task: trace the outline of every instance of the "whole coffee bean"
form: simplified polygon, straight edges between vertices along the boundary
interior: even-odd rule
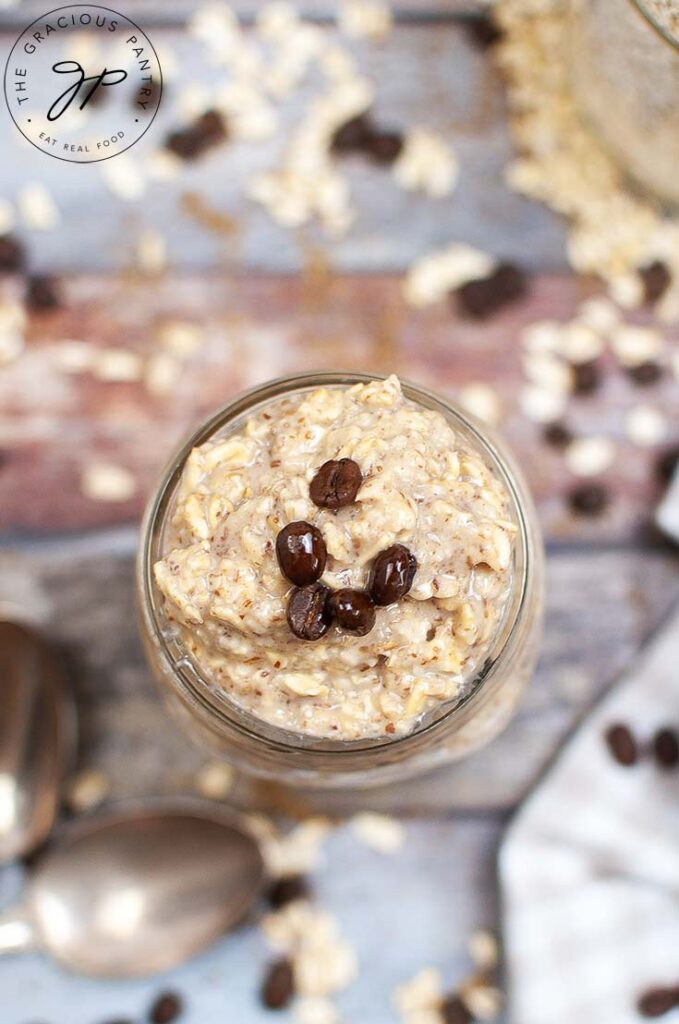
[[[0,274],[11,273],[16,273],[24,269],[26,262],[26,255],[24,247],[18,239],[9,234],[0,236]]]
[[[403,134],[395,131],[376,129],[371,136],[368,143],[368,153],[373,162],[384,166],[394,163],[401,153],[404,145]]]
[[[179,1019],[183,1011],[183,1002],[179,995],[173,992],[165,992],[158,996],[151,1008],[149,1012],[149,1021],[153,1024],[172,1024]]]
[[[309,490],[312,501],[319,507],[334,509],[344,507],[353,503],[363,480],[362,473],[357,463],[348,457],[338,460],[331,460],[324,463],[317,472],[311,482]]]
[[[679,1005],[679,990],[675,987],[658,987],[649,990],[640,997],[637,1004],[637,1008],[640,1015],[647,1018],[656,1018],[664,1015]]]
[[[287,611],[287,622],[294,635],[303,640],[315,641],[321,638],[328,630],[332,622],[332,615],[329,606],[330,589],[319,582],[293,590],[288,602]]]
[[[629,767],[634,766],[638,760],[638,749],[636,741],[629,728],[623,724],[615,724],[608,729],[605,735],[606,742],[609,750],[614,759],[622,766]]]
[[[326,545],[319,530],[308,522],[298,521],[287,525],[279,532],[276,542],[276,553],[282,573],[295,585],[302,587],[317,581],[324,571],[327,557]]]
[[[572,366],[573,382],[573,393],[581,395],[590,394],[597,390],[601,381],[601,374],[599,365],[596,359],[588,362],[583,363]]]
[[[331,151],[336,154],[359,152],[368,148],[375,129],[368,114],[365,113],[352,118],[344,123],[334,132],[331,142]]]
[[[282,1009],[289,1003],[294,993],[294,978],[292,966],[289,960],[281,959],[271,964],[262,983],[261,994],[262,1001],[267,1008],[274,1009]]]
[[[492,316],[505,306],[522,298],[528,291],[528,281],[524,272],[512,264],[500,264],[488,277],[468,281],[456,290],[457,305],[463,314],[473,319],[482,320]]]
[[[444,999],[440,1007],[440,1015],[444,1024],[472,1024],[473,1019],[472,1015],[458,994],[453,994]]]
[[[384,550],[378,555],[373,563],[368,584],[368,592],[373,602],[377,605],[384,606],[394,603],[407,594],[411,588],[417,568],[417,560],[405,545],[396,544]]]
[[[608,490],[602,484],[594,483],[584,483],[576,486],[570,493],[569,502],[572,510],[578,514],[588,516],[596,516],[604,512],[609,502]]]
[[[676,731],[671,728],[666,727],[659,730],[655,735],[653,741],[653,751],[655,759],[659,767],[666,770],[674,769],[679,763],[679,738]]]
[[[670,283],[672,278],[669,269],[662,261],[656,260],[640,270],[639,274],[644,288],[644,301],[648,304],[654,304],[663,295]]]
[[[333,593],[329,599],[329,608],[339,627],[363,637],[372,630],[376,619],[375,607],[369,596],[363,591],[345,588]]]
[[[267,895],[269,903],[274,909],[279,909],[294,901],[310,898],[311,890],[309,883],[303,875],[290,875],[281,878],[272,884]]]
[[[47,275],[33,275],[28,281],[25,299],[27,307],[34,312],[45,312],[59,308],[61,304],[61,299],[59,291],[59,283],[55,277]]]

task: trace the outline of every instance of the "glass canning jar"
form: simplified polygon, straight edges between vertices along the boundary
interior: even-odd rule
[[[579,108],[620,167],[648,193],[669,205],[679,204],[679,0],[570,0],[570,27],[569,50],[571,88]]]
[[[515,462],[489,431],[446,400],[416,386],[403,382],[404,396],[423,407],[438,411],[494,471],[508,490],[512,518],[517,528],[510,595],[495,638],[482,667],[467,686],[463,698],[443,703],[427,715],[409,735],[348,741],[321,739],[274,727],[241,708],[198,670],[167,619],[162,598],[153,579],[153,564],[165,554],[164,539],[185,462],[193,447],[240,430],[245,420],[282,396],[296,396],[321,387],[338,388],[379,379],[375,374],[313,373],[277,379],[237,397],[196,430],[172,458],[147,506],[142,529],[137,571],[137,585],[140,628],[148,659],[168,706],[197,742],[245,772],[297,785],[356,787],[392,782],[458,759],[487,743],[507,724],[531,675],[537,656],[543,610],[543,551],[532,501]]]

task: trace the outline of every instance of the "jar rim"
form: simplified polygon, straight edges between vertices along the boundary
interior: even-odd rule
[[[192,431],[170,458],[148,503],[143,518],[137,564],[137,583],[143,621],[181,697],[213,724],[216,718],[226,732],[233,731],[244,739],[265,745],[270,752],[327,757],[336,769],[338,758],[391,752],[414,748],[449,726],[451,720],[471,715],[502,661],[512,653],[521,634],[535,555],[525,511],[532,503],[518,465],[489,429],[445,398],[399,377],[405,397],[423,407],[440,412],[447,420],[471,436],[502,481],[509,496],[518,532],[514,553],[521,552],[520,576],[516,579],[491,648],[473,678],[467,682],[462,698],[441,702],[440,707],[432,709],[414,729],[402,736],[365,737],[354,740],[334,740],[276,727],[243,708],[207,680],[177,642],[168,639],[160,620],[161,604],[153,575],[163,525],[190,451],[245,415],[252,415],[257,408],[292,393],[323,387],[345,387],[387,379],[386,374],[333,371],[314,371],[281,376],[240,393]]]
[[[654,31],[666,42],[674,48],[679,50],[679,37],[674,36],[665,25],[661,23],[649,8],[645,0],[630,0],[633,5]]]

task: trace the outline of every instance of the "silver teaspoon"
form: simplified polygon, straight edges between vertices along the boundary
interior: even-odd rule
[[[244,917],[261,891],[264,878],[264,864],[257,843],[223,814],[206,814],[196,810],[163,808],[114,814],[76,824],[55,848],[47,851],[30,881],[21,907],[0,917],[0,953],[40,948],[66,968],[87,975],[120,978],[140,976],[170,968],[191,957]]]
[[[50,832],[58,810],[61,785],[73,762],[76,736],[74,704],[62,670],[55,654],[45,641],[32,630],[16,623],[3,621],[0,626],[0,864],[28,854],[42,843]]]

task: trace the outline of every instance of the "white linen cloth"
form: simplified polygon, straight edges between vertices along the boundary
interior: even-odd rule
[[[641,1024],[637,1003],[640,996],[656,986],[679,986],[679,768],[663,771],[649,754],[632,767],[623,767],[614,760],[604,739],[611,724],[626,724],[641,744],[648,744],[659,727],[679,727],[679,612],[675,610],[651,641],[623,681],[601,702],[558,756],[557,761],[511,822],[499,855],[508,991],[508,1024]],[[679,483],[675,483],[671,509],[669,495],[662,507],[663,525],[675,524],[679,540]],[[679,1022],[679,1009],[661,1019]]]

